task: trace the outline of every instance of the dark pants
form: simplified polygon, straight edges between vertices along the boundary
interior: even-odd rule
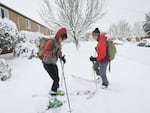
[[[59,87],[59,79],[58,68],[56,64],[43,64],[45,69],[48,73],[51,78],[52,78],[53,82],[52,86],[51,91],[56,92],[57,92],[57,88]]]

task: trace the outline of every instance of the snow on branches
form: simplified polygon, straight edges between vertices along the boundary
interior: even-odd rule
[[[0,80],[4,81],[7,80],[10,76],[11,78],[11,69],[8,65],[7,63],[6,65],[6,60],[2,59],[0,59]]]
[[[25,31],[21,31],[21,33],[20,31],[18,35],[19,37],[20,43],[17,44],[14,51],[14,55],[17,56],[26,57],[30,59],[36,56],[38,50],[39,40],[40,39],[44,36],[40,33],[36,32],[35,33],[33,32]]]
[[[0,52],[1,52],[5,49],[9,50],[10,49],[14,48],[14,47],[18,40],[18,34],[17,36],[18,32],[16,25],[10,20],[6,18],[2,19],[1,17],[0,19],[0,43],[1,41],[0,46]]]

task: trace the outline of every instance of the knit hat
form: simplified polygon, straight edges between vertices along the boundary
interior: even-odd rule
[[[92,32],[95,33],[96,33],[100,34],[100,30],[98,28],[94,28],[96,29]]]

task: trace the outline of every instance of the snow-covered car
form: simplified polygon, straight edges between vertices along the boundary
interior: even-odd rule
[[[150,47],[150,42],[149,42],[145,44],[145,47]]]
[[[4,81],[11,77],[11,69],[8,65],[7,63],[6,65],[6,61],[4,59],[0,59],[0,80]]]
[[[137,46],[144,47],[145,47],[145,46],[147,42],[147,40],[144,40],[140,41],[137,45]]]
[[[145,47],[150,47],[150,39],[146,39],[147,43],[146,41]]]

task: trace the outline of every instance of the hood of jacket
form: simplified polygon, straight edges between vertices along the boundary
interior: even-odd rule
[[[66,28],[60,28],[62,29],[58,30],[55,36],[56,40],[58,41],[61,36],[65,34],[67,34],[67,32]]]
[[[101,41],[102,40],[107,40],[107,36],[103,33],[99,35],[101,36],[99,37]]]

